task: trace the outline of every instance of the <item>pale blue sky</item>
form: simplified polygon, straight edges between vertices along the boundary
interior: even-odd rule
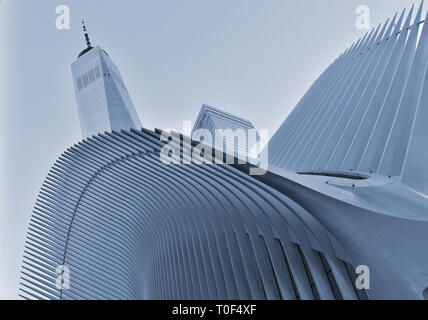
[[[39,189],[48,171],[60,153],[80,139],[80,132],[74,96],[70,65],[84,47],[80,21],[85,17],[93,44],[102,46],[120,69],[144,126],[148,128],[180,128],[183,120],[195,120],[202,103],[208,103],[251,120],[258,129],[269,129],[271,136],[311,84],[332,61],[364,33],[355,27],[355,7],[365,4],[371,9],[371,23],[375,25],[412,4],[410,0],[190,0],[0,0],[0,153],[0,298],[16,298],[21,259],[27,225]],[[67,4],[71,10],[71,31],[60,31],[55,28],[56,6]]]

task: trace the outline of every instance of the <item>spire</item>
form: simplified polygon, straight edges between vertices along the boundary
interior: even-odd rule
[[[79,55],[78,58],[79,58],[85,54],[93,49],[93,46],[92,48],[91,43],[89,37],[88,32],[86,28],[85,22],[86,21],[82,20],[83,30],[86,43],[87,47],[87,48],[82,51]]]
[[[86,43],[88,47],[88,48],[92,48],[91,45],[91,44],[88,33],[86,27],[85,22],[86,21],[82,20],[83,29],[86,42]]]

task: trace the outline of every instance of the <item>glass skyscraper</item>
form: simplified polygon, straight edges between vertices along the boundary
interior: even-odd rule
[[[205,129],[210,132],[212,140],[212,147],[223,151],[232,156],[245,162],[252,160],[257,158],[260,152],[260,136],[252,122],[215,107],[205,104],[204,104],[201,109],[193,128],[192,135],[193,136],[197,130]]]
[[[87,39],[87,48],[80,53],[77,59],[72,65],[72,73],[81,128],[83,139],[102,132],[124,129],[141,128],[141,124],[138,116],[123,79],[118,68],[113,62],[105,51],[99,46],[93,48],[90,43],[86,32]]]

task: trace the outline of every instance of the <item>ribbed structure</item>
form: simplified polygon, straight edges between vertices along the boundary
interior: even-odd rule
[[[406,19],[404,10],[397,20],[397,15],[392,20],[377,28],[355,43],[344,53],[320,76],[271,140],[269,147],[269,160],[272,165],[293,171],[355,171],[367,173],[377,173],[389,176],[402,176],[407,152],[411,140],[411,136],[418,109],[422,108],[421,94],[425,79],[428,59],[428,26],[421,23],[422,4],[412,22],[413,6]],[[418,35],[423,26],[422,33],[418,43]]]
[[[255,180],[237,169],[227,165],[166,165],[161,163],[159,153],[164,144],[160,142],[160,134],[144,130],[110,133],[89,139],[67,150],[56,163],[47,178],[40,193],[29,229],[22,272],[21,296],[25,298],[48,299],[317,299],[357,299],[358,295],[353,286],[354,269],[338,244],[315,219],[296,203],[274,189]],[[66,265],[70,271],[70,287],[67,291],[56,288],[56,267]]]
[[[177,134],[165,140],[161,131],[136,130],[107,133],[90,138],[67,150],[54,165],[42,187],[29,227],[22,269],[21,297],[28,299],[414,299],[428,298],[428,137],[428,27],[421,22],[422,4],[412,22],[413,8],[406,18],[405,13],[372,31],[338,58],[314,84],[269,143],[269,169],[264,176],[248,175],[251,165],[201,164],[201,157],[189,157],[202,152],[197,143]],[[370,271],[363,290],[356,290],[354,285],[358,266]],[[70,286],[61,285],[61,270],[70,275]],[[164,164],[165,151],[177,164]],[[205,127],[202,116],[198,118],[197,127]],[[219,112],[220,119],[234,116]]]
[[[426,247],[428,240],[428,74],[428,28],[426,20],[421,20],[423,1],[414,16],[414,6],[406,16],[405,11],[370,32],[344,52],[315,82],[270,141],[269,146],[269,174],[277,174],[271,179],[264,178],[266,184],[278,179],[277,188],[304,207],[329,230],[352,257],[353,263],[370,267],[373,284],[369,291],[371,299],[428,299],[428,254]]]

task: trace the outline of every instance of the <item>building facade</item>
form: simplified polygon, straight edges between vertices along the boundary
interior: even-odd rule
[[[227,165],[203,165],[194,162],[190,165],[166,165],[161,162],[159,154],[164,145],[160,140],[160,132],[125,130],[91,137],[67,150],[51,170],[40,193],[30,225],[24,257],[20,295],[25,298],[35,299],[342,299],[366,298],[366,292],[354,289],[355,269],[341,245],[307,211],[285,195],[266,184],[259,182],[240,169]],[[57,266],[68,266],[70,283],[67,289],[57,286]],[[175,135],[176,148],[180,150],[185,142]]]
[[[24,255],[20,296],[26,299],[366,299],[428,299],[428,168],[428,132],[426,128],[428,110],[428,26],[422,22],[422,4],[414,16],[413,8],[372,31],[349,48],[321,75],[271,140],[269,147],[269,170],[265,175],[253,176],[248,174],[253,164],[203,164],[189,158],[198,143],[173,132],[165,143],[161,131],[137,130],[115,130],[90,137],[65,151],[50,171],[42,187],[30,222]],[[160,160],[165,146],[172,149],[166,154],[177,161],[169,166]],[[365,283],[358,282],[357,270],[367,270]],[[206,127],[204,117],[200,115],[195,128]]]
[[[136,128],[141,128],[141,124],[134,106],[119,70],[104,50],[99,46],[92,48],[84,26],[85,33],[87,40],[87,48],[80,53],[77,60],[71,66],[76,99],[81,129],[83,139],[106,131]]]
[[[198,116],[192,131],[192,136],[195,140],[200,138],[197,133],[201,130],[208,130],[212,139],[210,145],[217,150],[221,150],[237,159],[241,159],[244,163],[258,158],[260,151],[260,136],[251,121],[247,120],[215,107],[204,104],[201,109]]]

